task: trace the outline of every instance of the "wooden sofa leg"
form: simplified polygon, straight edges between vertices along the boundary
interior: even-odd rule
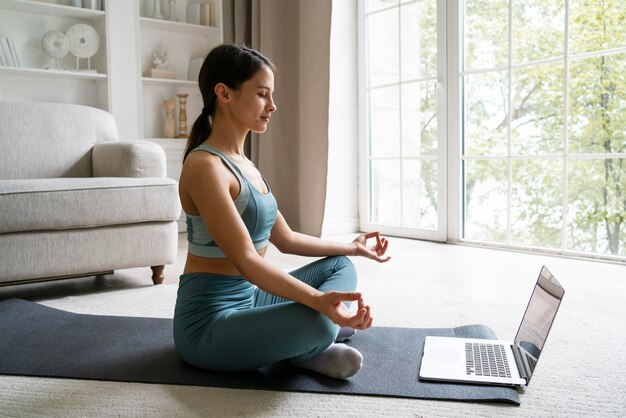
[[[164,273],[163,275],[164,269],[164,265],[159,265],[161,266],[152,266],[151,268],[153,272],[152,279],[153,283],[156,285],[162,284],[164,280]]]

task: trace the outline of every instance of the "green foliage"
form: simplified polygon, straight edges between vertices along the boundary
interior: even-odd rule
[[[512,45],[508,45],[509,5],[507,1],[465,0],[465,69],[493,70],[464,76],[464,129],[465,155],[493,157],[489,160],[472,160],[465,172],[466,237],[596,253],[626,256],[626,163],[623,155],[626,151],[626,55],[609,49],[626,47],[626,0],[569,0],[569,57],[565,57],[565,2],[561,0],[528,0],[512,2]],[[510,208],[508,222],[503,222],[501,205],[505,200]],[[567,110],[563,92],[566,79],[569,94]],[[509,110],[509,82],[513,101]],[[563,227],[566,231],[567,241],[562,243]],[[578,57],[574,54],[590,53],[594,55]],[[532,65],[537,59],[550,61]],[[510,47],[513,62],[508,61]],[[479,215],[479,210],[492,216]],[[512,183],[508,184],[508,169]]]

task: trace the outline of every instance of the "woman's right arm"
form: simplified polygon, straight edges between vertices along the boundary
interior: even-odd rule
[[[213,238],[222,251],[244,277],[249,281],[265,291],[305,305],[326,315],[334,322],[342,326],[350,326],[357,329],[364,329],[371,326],[369,307],[365,306],[359,292],[331,292],[323,293],[268,263],[256,250],[246,227],[235,206],[232,197],[239,192],[239,183],[232,173],[226,168],[219,157],[204,153],[194,153],[187,158],[180,182],[181,192],[191,198]],[[357,313],[352,316],[341,301],[359,301]]]

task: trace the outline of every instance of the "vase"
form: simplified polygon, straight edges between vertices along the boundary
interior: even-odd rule
[[[175,10],[176,4],[176,0],[168,0],[169,8],[169,18],[167,18],[171,21],[179,21],[179,20],[176,15],[176,8]]]
[[[175,102],[172,100],[164,100],[164,108],[163,131],[163,136],[166,138],[175,138],[175,129],[176,127],[174,115],[175,109]]]
[[[165,19],[165,18],[161,13],[161,9],[160,11],[161,5],[161,1],[159,0],[153,0],[153,13],[151,17],[151,18],[158,19]]]
[[[179,99],[179,133],[178,138],[187,138],[188,134],[187,129],[187,124],[186,103],[186,99],[189,95],[184,93],[180,93],[176,95]]]

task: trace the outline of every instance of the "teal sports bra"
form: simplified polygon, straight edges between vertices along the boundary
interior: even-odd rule
[[[240,185],[240,192],[233,201],[248,231],[257,251],[269,245],[270,232],[277,218],[277,203],[267,182],[263,179],[268,189],[268,193],[264,194],[251,184],[236,165],[220,151],[213,147],[201,145],[195,148],[192,152],[203,151],[219,156],[236,177]],[[222,258],[226,257],[204,225],[201,216],[188,214],[186,216],[188,247],[189,253],[203,258]]]

